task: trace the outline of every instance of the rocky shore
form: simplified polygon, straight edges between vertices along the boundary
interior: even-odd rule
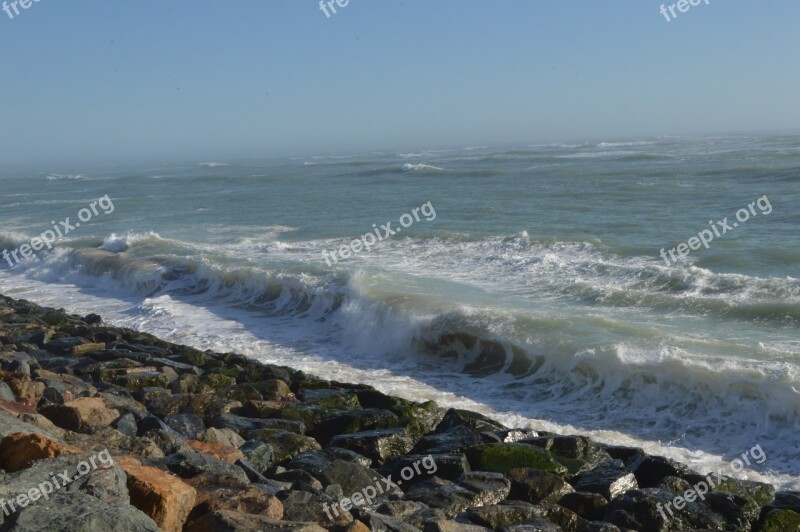
[[[325,381],[289,368],[262,364],[237,354],[204,352],[131,330],[107,326],[98,315],[78,316],[0,295],[0,531],[322,531],[558,531],[579,532],[711,530],[800,531],[800,493],[776,493],[771,485],[725,478],[703,497],[665,512],[663,508],[705,478],[675,462],[632,448],[601,445],[579,435],[559,435],[507,428],[479,414],[390,397],[364,385]]]

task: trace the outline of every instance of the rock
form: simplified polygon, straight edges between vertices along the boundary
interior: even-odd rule
[[[560,532],[564,529],[544,518],[533,518],[523,523],[502,528],[500,532]],[[583,531],[588,532],[588,530]]]
[[[237,461],[243,459],[244,455],[241,451],[234,447],[222,444],[208,443],[195,440],[188,440],[187,443],[191,448],[198,452],[216,459],[224,461],[233,464]]]
[[[112,425],[115,428],[123,434],[129,437],[133,437],[137,436],[138,428],[136,420],[133,414],[128,413],[119,417]]]
[[[442,479],[435,478],[413,485],[406,493],[406,499],[425,503],[432,508],[441,509],[447,517],[454,517],[469,507],[482,506],[496,504],[505,499],[510,491],[510,482],[501,475],[496,473],[475,472],[466,474],[457,482],[453,483]]]
[[[275,463],[275,454],[272,446],[261,441],[255,440],[249,440],[238,448],[244,455],[245,459],[258,473],[263,474]]]
[[[673,493],[655,488],[647,488],[629,491],[622,496],[610,502],[606,508],[604,520],[621,528],[659,532],[671,530],[709,529],[714,530],[721,530],[725,529],[723,519],[696,501],[687,503],[680,511],[671,507],[675,497]]]
[[[467,427],[456,427],[445,432],[426,435],[417,443],[412,452],[416,454],[428,453],[437,454],[444,454],[463,453],[469,447],[483,443],[483,439],[480,435],[475,433]]]
[[[444,513],[440,510],[431,509],[426,505],[422,503],[414,501],[398,500],[389,500],[382,503],[375,509],[375,513],[387,516],[394,517],[403,522],[419,529],[424,529],[426,522],[444,519]],[[368,523],[368,520],[363,521]]]
[[[575,475],[592,469],[603,463],[611,460],[610,456],[601,445],[593,442],[588,438],[583,436],[541,436],[539,437],[522,439],[520,443],[534,445],[550,452],[553,458],[567,468],[570,474]]]
[[[372,459],[376,464],[384,464],[387,460],[407,454],[413,446],[413,442],[403,428],[396,428],[337,435],[329,441],[328,446],[345,448]]]
[[[16,433],[6,436],[0,443],[0,468],[8,472],[13,473],[28,468],[33,461],[52,458],[67,454],[80,454],[82,450],[70,445],[60,444],[39,434]]]
[[[49,419],[56,425],[62,428],[76,432],[83,432],[93,427],[109,425],[121,415],[118,410],[108,408],[102,399],[95,397],[91,398],[86,397],[73,400],[61,405],[46,405],[39,412]]]
[[[620,460],[612,460],[601,465],[587,472],[580,474],[573,483],[576,490],[581,491],[597,493],[601,495],[610,501],[622,495],[628,491],[639,488],[634,475],[626,469],[624,463]]]
[[[547,472],[529,468],[517,468],[509,470],[506,474],[511,483],[510,499],[520,500],[535,504],[543,502],[558,502],[564,495],[574,492],[572,486],[558,476]]]
[[[131,504],[152,518],[159,528],[167,532],[180,532],[195,502],[196,492],[191,486],[157,468],[143,465],[137,460],[131,457],[118,457],[117,462],[127,475],[127,485],[130,495]]]
[[[643,488],[649,488],[654,487],[663,481],[665,477],[682,477],[688,472],[688,468],[669,459],[662,457],[654,457],[643,455],[631,461],[629,468],[635,475],[638,485]]]
[[[301,395],[304,404],[315,405],[329,409],[335,409],[348,410],[362,408],[357,394],[351,390],[333,389],[321,389],[319,390],[304,390]]]
[[[419,455],[409,454],[397,458],[391,461],[381,471],[398,479],[402,479],[405,486],[409,486],[435,476],[444,479],[455,481],[471,470],[465,455],[458,454]]]
[[[13,401],[17,400],[13,392],[6,382],[0,381],[0,400]]]
[[[291,521],[316,522],[326,528],[338,526],[346,526],[354,520],[351,513],[333,504],[338,503],[328,496],[302,491],[290,491],[279,494],[284,510],[284,519]]]
[[[279,520],[284,518],[284,506],[278,498],[261,490],[254,486],[237,487],[214,489],[203,493],[202,499],[191,512],[186,528],[191,528],[191,522],[207,514],[218,511],[228,511],[238,513],[258,514],[271,519]]]
[[[399,532],[419,532],[419,528],[409,524],[400,519],[394,518],[371,511],[363,509],[357,512],[360,521],[364,522],[370,531]]]
[[[321,448],[318,442],[313,438],[289,432],[273,429],[261,429],[250,434],[250,439],[262,440],[272,445],[275,453],[275,459],[276,463],[282,463],[292,459],[292,458],[305,451],[316,450]]]
[[[567,469],[553,458],[549,452],[538,447],[524,443],[513,443],[507,444],[494,443],[473,446],[467,449],[466,455],[473,470],[506,473],[515,468],[531,468],[563,476],[567,474]]]
[[[9,517],[2,525],[2,530],[16,530],[32,532],[95,532],[99,531],[118,532],[161,532],[154,521],[134,507],[126,504],[104,502],[84,493],[76,493],[70,494],[57,492],[47,500],[41,499]]]
[[[427,522],[423,528],[424,532],[479,532],[488,531],[489,529],[481,526],[463,523],[458,521],[443,519],[438,519],[436,520]]]
[[[252,437],[251,435],[261,429],[272,429],[295,433],[300,435],[305,434],[306,430],[305,424],[301,421],[276,419],[247,418],[230,414],[222,414],[213,420],[212,425],[217,428],[227,428],[235,431],[247,437]]]
[[[313,429],[309,429],[309,434],[323,444],[327,444],[336,435],[391,428],[396,427],[399,422],[398,417],[390,411],[377,409],[365,409],[344,412],[337,416],[321,423]]]
[[[785,509],[771,509],[763,515],[755,529],[759,532],[781,532],[796,531],[800,530],[800,513]]]
[[[237,433],[230,429],[220,429],[211,427],[205,430],[198,439],[208,443],[214,443],[228,445],[237,448],[241,447],[246,441]]]
[[[359,492],[367,486],[374,486],[378,492],[374,500],[382,500],[393,494],[398,494],[402,493],[395,484],[375,471],[358,463],[338,460],[333,461],[321,471],[311,472],[326,486],[338,483],[346,497]]]
[[[250,400],[242,403],[244,404],[241,410],[241,415],[254,418],[270,418],[279,416],[281,410],[290,405],[286,403],[274,401]]]
[[[598,493],[580,492],[573,492],[565,495],[558,501],[556,501],[559,505],[572,511],[584,518],[588,520],[594,520],[601,519],[608,504],[608,500]]]
[[[491,432],[498,431],[504,431],[508,428],[483,415],[465,410],[453,409],[449,409],[446,413],[442,420],[436,428],[435,433],[440,434],[457,427],[465,427],[477,434],[487,431]]]
[[[206,422],[211,422],[221,413],[228,413],[235,408],[241,407],[241,403],[218,397],[212,394],[176,394],[171,396],[159,397],[150,401],[146,405],[151,413],[162,418],[181,413],[188,413],[197,414]]]
[[[192,439],[197,439],[206,431],[206,427],[201,417],[195,414],[188,413],[165,416],[163,420],[168,426],[178,433],[187,438]]]
[[[230,463],[193,451],[182,451],[170,455],[156,462],[164,466],[177,475],[184,479],[190,479],[205,474],[221,479],[220,482],[226,482],[230,485],[246,485],[250,483],[242,469]],[[197,484],[189,483],[195,486]]]
[[[274,520],[263,516],[224,511],[218,511],[207,514],[191,523],[186,527],[185,532],[250,532],[254,531],[275,532],[327,532],[324,528],[314,523],[306,523]]]
[[[544,512],[540,507],[521,501],[504,501],[500,503],[475,508],[471,508],[466,511],[465,517],[475,524],[487,527],[493,530],[498,530],[504,527],[523,523],[543,516]]]

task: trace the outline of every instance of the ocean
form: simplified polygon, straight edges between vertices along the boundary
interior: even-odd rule
[[[43,249],[26,262],[0,261],[0,293],[79,313],[98,312],[109,322],[205,349],[240,352],[263,361],[291,366],[325,378],[370,384],[387,393],[483,412],[509,425],[589,435],[602,442],[639,446],[709,472],[758,444],[768,457],[763,465],[738,475],[800,490],[800,134],[702,137],[661,137],[618,141],[375,152],[251,160],[191,161],[182,165],[100,168],[38,168],[0,171],[0,250],[12,251],[70,217],[71,228],[52,250]],[[81,211],[106,194],[114,206],[110,213]],[[381,235],[369,250],[351,243],[369,234]],[[691,239],[716,227],[707,249]],[[349,252],[327,262],[322,252],[343,249]],[[379,229],[390,222],[395,235]]]

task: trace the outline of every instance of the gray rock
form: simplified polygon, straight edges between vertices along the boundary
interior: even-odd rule
[[[47,500],[41,499],[18,512],[11,515],[0,525],[0,530],[5,531],[16,530],[30,532],[95,532],[99,531],[118,532],[159,532],[160,530],[151,518],[129,504],[110,504],[83,493],[65,493],[59,492]]]
[[[112,426],[128,437],[136,437],[138,432],[138,426],[135,418],[132,414],[128,413],[121,416],[111,424]]]
[[[573,483],[576,490],[596,493],[600,494],[608,500],[612,500],[631,490],[639,488],[635,476],[631,472],[627,470],[624,464],[621,460],[612,460],[601,465],[587,472],[580,474]]]
[[[211,425],[216,428],[227,428],[233,430],[247,438],[251,438],[253,433],[262,429],[272,429],[304,435],[306,431],[305,423],[294,420],[272,419],[249,418],[228,414],[221,414],[212,421]]]
[[[245,485],[250,482],[243,470],[237,466],[211,457],[203,454],[186,450],[181,452],[175,453],[164,458],[156,460],[156,463],[162,464],[167,467],[170,471],[183,478],[189,478],[207,473],[221,477],[228,477]]]
[[[274,450],[272,446],[264,442],[256,440],[251,440],[244,443],[239,449],[245,456],[246,461],[258,473],[263,474],[274,464],[275,458]]]
[[[421,455],[409,454],[390,461],[381,471],[387,475],[391,474],[394,479],[402,479],[405,486],[409,486],[435,476],[444,479],[454,481],[471,471],[469,464],[464,454],[449,454]],[[413,475],[408,474],[413,471]]]
[[[187,438],[196,440],[199,439],[201,434],[206,430],[206,426],[201,417],[195,414],[187,413],[166,416],[163,421],[171,428],[178,433]]]
[[[501,529],[501,532],[561,532],[563,529],[557,525],[543,518],[535,518],[520,524],[504,527]]]
[[[387,460],[404,455],[410,451],[413,446],[413,442],[403,428],[388,429],[360,432],[335,436],[330,440],[328,445],[348,449],[371,459],[377,464],[384,464]]]
[[[608,504],[608,500],[598,493],[580,492],[573,492],[565,495],[558,501],[554,501],[560,505],[574,512],[585,519],[593,520],[602,518],[605,508]]]
[[[517,468],[509,471],[506,476],[511,482],[510,499],[520,500],[535,504],[543,502],[557,502],[565,495],[574,491],[571,485],[558,476],[547,472],[529,468]]]
[[[510,482],[500,474],[494,473],[475,472],[466,474],[457,482],[450,482],[436,477],[414,485],[406,493],[405,499],[422,502],[433,508],[441,509],[447,517],[454,517],[467,508],[495,504],[499,503],[507,497],[510,491]]]
[[[15,401],[16,398],[10,387],[4,382],[0,380],[0,400]]]

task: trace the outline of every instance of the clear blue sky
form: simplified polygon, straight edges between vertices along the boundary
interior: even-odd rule
[[[800,33],[800,1],[712,0],[710,6],[703,3],[668,23],[659,12],[660,0],[507,0],[503,1],[355,0],[328,19],[314,0],[144,0],[42,0],[12,19],[0,11],[0,75],[4,99],[0,109],[0,164],[54,161],[112,161],[118,159],[211,159],[437,146],[540,142],[551,140],[800,128]]]

